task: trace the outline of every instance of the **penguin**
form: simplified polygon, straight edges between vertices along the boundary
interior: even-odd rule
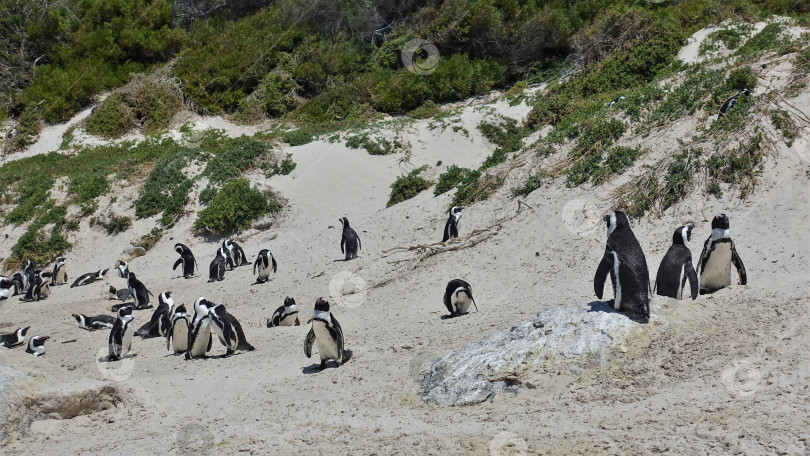
[[[721,107],[718,114],[718,119],[722,117],[731,109],[737,104],[737,100],[742,94],[749,95],[751,93],[749,89],[746,88],[741,90],[735,95],[726,100]]]
[[[621,101],[625,99],[625,97],[624,96],[620,96],[614,99],[610,102],[605,105],[610,108],[619,103]]]
[[[150,321],[136,331],[136,335],[146,338],[156,337],[160,336],[165,337],[169,334],[174,303],[171,297],[171,291],[167,291],[159,294],[159,303],[152,315]]]
[[[121,289],[117,289],[110,285],[108,292],[108,298],[112,300],[120,300],[124,302],[132,295],[130,288]]]
[[[221,252],[226,261],[226,263],[229,269],[232,270],[237,266],[236,262],[236,258],[237,254],[234,247],[232,241],[229,239],[227,239],[222,242],[221,248]]]
[[[227,253],[225,252],[223,248],[217,249],[217,255],[211,263],[209,267],[209,276],[208,283],[216,281],[221,281],[224,279]]]
[[[272,264],[272,272],[276,274],[277,268],[277,263],[271,252],[267,249],[261,249],[253,265],[253,272],[255,275],[258,266],[258,272],[257,283],[263,283],[269,281],[270,267]]]
[[[299,326],[300,322],[298,316],[298,312],[294,298],[287,296],[284,301],[284,304],[277,309],[272,316],[271,319],[268,319],[266,324],[268,328],[276,326]]]
[[[602,299],[604,285],[609,273],[613,286],[614,294],[613,305],[616,310],[624,310],[634,314],[640,322],[645,323],[649,322],[649,274],[645,257],[640,245],[630,227],[629,220],[626,214],[620,211],[614,211],[603,218],[607,225],[607,238],[605,252],[594,277],[594,290],[597,298]]]
[[[47,336],[34,336],[29,339],[28,345],[26,349],[26,353],[29,353],[39,357],[45,354],[44,343],[50,338]]]
[[[18,272],[12,276],[11,280],[14,286],[14,291],[11,296],[15,296],[23,292],[24,292],[24,287],[23,278],[22,274]]]
[[[104,329],[112,329],[117,318],[109,315],[101,315],[90,317],[83,314],[71,314],[79,324],[79,327],[90,331]]]
[[[80,276],[74,281],[70,288],[86,285],[92,283],[97,280],[102,280],[107,273],[109,269],[105,269],[95,272],[91,273],[87,273]]]
[[[24,338],[26,334],[31,327],[29,326],[23,328],[19,328],[12,333],[8,334],[0,335],[0,345],[6,348],[14,348],[20,346],[24,344]]]
[[[455,206],[451,208],[449,217],[445,225],[443,237],[442,242],[446,242],[450,239],[458,237],[458,227],[460,220],[461,216],[461,212],[465,207]]]
[[[43,273],[40,269],[36,269],[29,280],[29,285],[25,295],[19,300],[23,302],[29,302],[38,301],[42,299],[47,299],[50,291],[47,273]]]
[[[248,265],[250,264],[244,251],[240,245],[237,242],[230,239],[223,242],[223,247],[230,253],[230,257],[233,264],[231,269],[236,266]]]
[[[466,281],[459,279],[454,279],[448,282],[444,296],[444,304],[450,313],[450,318],[467,314],[471,303],[474,305],[477,312],[478,310],[473,297],[471,287]]]
[[[124,278],[128,278],[129,272],[128,264],[127,262],[122,260],[118,260],[117,263],[117,268],[119,277]]]
[[[683,299],[683,292],[688,279],[691,291],[691,297],[694,301],[698,294],[698,278],[692,263],[690,240],[695,225],[691,224],[676,229],[673,235],[673,243],[666,253],[659,266],[656,279],[655,291],[657,295],[669,297],[675,299]]]
[[[357,251],[361,249],[361,242],[356,232],[349,225],[349,220],[345,217],[341,217],[340,221],[342,225],[342,237],[340,245],[342,254],[344,251],[344,244],[345,246],[345,260],[347,261],[356,258],[357,254]]]
[[[55,261],[54,268],[51,277],[51,286],[57,286],[65,284],[68,280],[66,269],[65,258],[59,256]]]
[[[238,349],[248,351],[252,351],[256,349],[247,342],[243,329],[237,319],[231,314],[227,312],[224,305],[220,304],[214,304],[209,310],[208,316],[210,321],[211,327],[219,337],[221,342],[226,348],[226,357],[231,356]]]
[[[343,361],[344,355],[344,339],[342,329],[336,318],[329,312],[329,302],[321,297],[316,300],[313,316],[310,320],[312,324],[311,328],[306,337],[304,347],[304,352],[308,359],[311,357],[313,344],[317,339],[319,354],[321,360],[320,369],[325,369],[328,359],[334,359],[337,366],[340,366]]]
[[[173,350],[175,354],[184,353],[188,352],[189,342],[189,318],[185,306],[181,304],[176,308],[174,313],[171,318],[171,322],[169,330],[167,334],[167,350]]]
[[[4,276],[0,276],[0,300],[4,300],[9,298],[12,294],[12,288],[16,289],[16,285],[14,281],[9,278]]]
[[[173,265],[173,271],[180,265],[182,265],[183,275],[185,279],[190,279],[194,274],[197,264],[194,255],[188,247],[181,243],[177,243],[174,247],[175,251],[181,256]]]
[[[206,353],[211,350],[212,344],[212,340],[208,307],[210,303],[205,297],[199,297],[194,304],[195,314],[192,323],[189,328],[188,348],[185,354],[185,360],[201,357],[206,357]]]
[[[734,265],[737,270],[740,285],[747,285],[747,274],[743,263],[736,249],[735,242],[731,239],[729,219],[726,214],[722,213],[715,216],[712,222],[712,232],[710,236],[705,242],[698,264],[698,270],[701,294],[710,293],[731,285],[731,266]]]
[[[135,309],[148,309],[152,307],[149,296],[154,296],[145,286],[141,281],[137,279],[135,273],[129,272],[127,280],[129,289],[131,296],[133,296],[135,301],[134,303]]]
[[[124,306],[117,311],[117,318],[110,332],[108,343],[108,361],[120,360],[128,354],[131,348],[132,337],[134,332],[134,325],[132,311],[132,306]]]
[[[23,269],[22,277],[23,283],[22,291],[26,293],[29,287],[31,279],[33,278],[36,267],[32,260],[28,259],[24,268]]]

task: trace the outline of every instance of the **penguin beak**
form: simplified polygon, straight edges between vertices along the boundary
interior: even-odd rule
[[[601,219],[605,222],[609,222],[610,218],[610,214],[606,215]]]

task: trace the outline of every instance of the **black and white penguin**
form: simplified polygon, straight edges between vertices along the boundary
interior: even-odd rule
[[[328,360],[334,359],[337,366],[340,366],[343,361],[344,355],[344,338],[342,329],[336,318],[330,313],[328,301],[321,297],[316,300],[313,316],[311,320],[312,326],[306,337],[304,347],[304,351],[307,358],[311,357],[313,345],[317,339],[319,353],[321,361],[320,368],[324,369]]]
[[[31,327],[29,326],[23,328],[19,328],[12,333],[8,334],[0,335],[0,345],[6,348],[14,348],[20,346],[24,344],[24,338],[26,334]]]
[[[473,297],[471,287],[468,282],[460,279],[453,279],[448,282],[444,296],[444,304],[450,313],[450,317],[454,317],[467,314],[471,303],[478,310]]]
[[[109,269],[104,269],[95,272],[83,274],[76,279],[73,283],[70,288],[86,285],[92,283],[97,280],[102,280],[107,273]]]
[[[284,304],[277,309],[272,316],[266,323],[268,328],[278,326],[299,326],[300,322],[298,316],[298,312],[294,298],[288,296],[285,299]]]
[[[173,265],[173,271],[180,265],[182,265],[183,275],[185,279],[191,278],[194,274],[197,264],[194,255],[188,247],[181,243],[177,243],[174,247],[175,251],[181,256]]]
[[[15,281],[8,277],[2,276],[0,279],[0,300],[8,299],[12,295],[12,291],[16,291],[16,286]]]
[[[746,88],[741,90],[735,95],[726,100],[721,107],[718,114],[718,118],[723,117],[728,111],[734,107],[737,103],[738,98],[742,95],[750,95],[750,90]]]
[[[683,292],[688,280],[691,290],[691,299],[696,299],[699,287],[698,278],[692,263],[691,248],[690,242],[694,224],[677,228],[673,235],[673,243],[666,253],[661,262],[657,273],[655,291],[657,295],[669,297],[675,299],[683,299]]]
[[[710,293],[731,285],[731,266],[734,265],[737,270],[740,285],[747,285],[747,275],[745,267],[736,250],[735,244],[731,237],[729,219],[726,214],[721,213],[715,216],[712,222],[712,232],[710,236],[705,242],[698,264],[698,269],[700,285],[700,293]]]
[[[129,289],[135,301],[134,303],[135,309],[147,309],[152,307],[149,296],[154,296],[145,286],[141,281],[137,279],[135,273],[130,272],[128,275],[127,281]]]
[[[54,268],[51,277],[51,286],[57,286],[65,284],[68,280],[66,272],[66,265],[65,258],[59,256],[55,261]]]
[[[206,357],[212,346],[212,337],[210,323],[208,306],[210,303],[205,297],[199,297],[194,304],[195,313],[194,318],[189,329],[188,348],[185,355],[185,359],[190,359],[202,357]]]
[[[26,353],[29,353],[39,357],[45,354],[44,342],[50,338],[47,336],[34,336],[29,339],[29,341],[26,349]]]
[[[127,262],[122,260],[118,260],[117,263],[117,268],[119,277],[124,278],[128,278],[129,272],[128,264]]]
[[[340,221],[342,225],[341,252],[345,254],[345,260],[350,260],[357,257],[357,253],[361,248],[361,242],[355,230],[350,227],[348,219],[345,217],[341,217]]]
[[[169,332],[171,324],[171,319],[174,305],[174,301],[171,297],[171,291],[167,291],[159,294],[159,303],[152,315],[149,322],[135,332],[137,335],[143,338],[160,337],[166,337]]]
[[[442,242],[446,242],[450,239],[458,237],[458,229],[460,221],[462,215],[461,211],[465,208],[460,206],[455,206],[450,209],[449,217],[445,225]]]
[[[271,252],[267,249],[261,249],[254,263],[253,272],[255,275],[258,267],[258,272],[257,283],[263,283],[268,281],[272,265],[272,272],[276,274],[277,268],[277,263]]]
[[[19,300],[23,302],[29,302],[38,301],[42,299],[47,299],[50,293],[49,274],[43,273],[40,269],[36,269],[29,280],[29,285],[25,295]]]
[[[30,283],[34,276],[35,276],[35,272],[36,266],[32,260],[28,259],[24,268],[22,273],[23,285],[21,292],[25,292],[29,289]]]
[[[108,361],[120,360],[128,354],[131,348],[132,337],[135,331],[131,306],[124,306],[117,311],[117,318],[110,332],[108,343]]]
[[[14,291],[11,296],[15,296],[21,293],[24,293],[25,287],[24,289],[24,284],[23,275],[18,272],[12,276],[11,280],[14,285]]]
[[[220,304],[214,304],[209,310],[208,314],[212,328],[219,337],[221,342],[226,348],[226,352],[225,356],[231,356],[238,349],[246,351],[252,351],[256,349],[247,342],[243,329],[237,319],[231,314],[227,312],[224,305]]]
[[[609,273],[613,286],[614,296],[613,305],[616,310],[624,310],[634,314],[641,322],[645,323],[649,321],[649,274],[645,257],[640,245],[630,227],[629,218],[622,211],[614,211],[603,218],[607,225],[607,239],[605,252],[594,277],[594,290],[597,297],[601,300],[603,293],[604,285]]]
[[[83,314],[71,314],[76,320],[81,328],[88,330],[112,329],[117,318],[110,315],[99,315],[91,317]]]
[[[209,277],[208,282],[221,281],[224,279],[225,272],[227,259],[227,254],[223,248],[218,248],[216,257],[212,261],[209,267]]]
[[[621,101],[625,99],[625,97],[624,96],[620,96],[607,103],[606,106],[608,106],[610,108],[617,104]]]
[[[230,239],[226,239],[228,240],[223,241],[223,246],[229,254],[231,260],[233,264],[231,267],[239,266],[243,265],[250,264],[243,249],[237,242]]]
[[[181,304],[176,308],[174,313],[171,318],[171,323],[169,331],[167,335],[167,350],[173,350],[175,354],[184,353],[188,352],[189,342],[189,316],[186,312],[185,306]]]

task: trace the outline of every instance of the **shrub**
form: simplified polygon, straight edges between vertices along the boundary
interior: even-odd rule
[[[424,190],[431,186],[432,182],[418,176],[426,167],[423,166],[412,171],[408,175],[399,177],[391,185],[391,191],[389,199],[386,205],[388,207],[414,197]]]
[[[289,175],[296,167],[296,163],[292,159],[292,154],[288,154],[280,161],[267,162],[262,165],[262,170],[264,171],[265,177],[269,178],[275,175]]]
[[[529,194],[538,189],[542,186],[542,173],[536,173],[529,176],[522,186],[518,187],[512,189],[512,193],[513,197],[521,196],[526,198]]]
[[[135,126],[135,117],[133,111],[124,101],[120,92],[114,92],[104,99],[92,114],[88,117],[85,129],[90,134],[107,138],[117,138],[122,136]]]
[[[237,138],[222,138],[216,141],[203,141],[203,147],[213,142],[215,155],[208,162],[201,175],[209,177],[209,185],[200,196],[200,202],[206,202],[213,198],[213,191],[208,189],[216,188],[227,182],[239,177],[245,171],[254,166],[258,158],[267,152],[268,146],[262,142],[243,135]]]
[[[154,227],[149,233],[143,236],[132,244],[142,247],[147,251],[151,249],[161,238],[163,233],[162,229],[158,227]]]
[[[734,184],[740,187],[740,198],[746,198],[756,183],[756,177],[760,172],[763,156],[762,146],[763,138],[760,132],[746,143],[741,144],[735,149],[711,156],[706,164],[710,178],[729,184]]]
[[[251,223],[265,214],[278,212],[282,207],[273,193],[269,191],[264,192],[251,187],[248,180],[243,178],[234,180],[224,185],[221,191],[214,197],[206,208],[199,212],[193,226],[195,232],[210,232],[220,234],[226,234],[238,230],[243,230],[249,227]]]
[[[34,218],[48,199],[49,193],[54,183],[53,179],[43,176],[36,177],[21,181],[17,184],[17,192],[16,207],[9,212],[5,217],[5,224],[11,223],[15,225],[19,225]]]
[[[403,145],[397,137],[392,140],[383,137],[375,138],[370,137],[369,133],[362,133],[347,137],[346,146],[353,149],[364,148],[371,155],[387,155],[392,154],[404,149]]]
[[[798,135],[798,129],[794,120],[793,120],[788,112],[782,109],[779,109],[771,111],[770,118],[775,128],[781,132],[786,141],[786,145],[791,148],[792,142]]]
[[[105,226],[107,234],[117,234],[125,231],[129,229],[132,225],[132,221],[129,217],[125,216],[113,216]]]
[[[154,215],[162,212],[161,223],[165,226],[169,225],[173,217],[180,215],[183,211],[189,199],[188,195],[193,184],[192,180],[185,176],[183,169],[196,152],[184,150],[179,147],[175,147],[175,153],[157,160],[155,167],[151,172],[134,203],[136,217],[140,219]]]
[[[26,107],[21,114],[18,120],[17,131],[16,135],[11,138],[10,150],[13,151],[23,150],[37,141],[39,134],[42,129],[39,112],[35,107]]]
[[[109,190],[109,184],[106,175],[95,173],[85,172],[71,176],[67,192],[73,195],[76,202],[80,204],[92,201],[99,196],[106,194]]]
[[[462,168],[452,164],[447,170],[438,177],[438,181],[434,189],[434,195],[438,195],[446,192],[461,185],[475,181],[480,176],[480,172],[474,171],[466,168]]]
[[[280,71],[272,71],[265,76],[254,91],[240,101],[235,117],[239,122],[250,123],[261,119],[266,116],[279,117],[294,110],[298,104],[296,94],[298,86],[290,76]]]
[[[47,264],[72,246],[61,233],[65,222],[66,206],[56,206],[52,200],[48,200],[41,207],[40,216],[34,219],[27,229],[11,249],[11,254],[6,262],[6,267],[20,267],[25,260],[30,259],[39,264]],[[48,224],[53,224],[49,233],[42,230]]]
[[[757,79],[752,70],[749,66],[744,66],[731,71],[726,81],[726,85],[729,89],[738,91],[744,89],[752,90],[757,85]]]
[[[412,118],[417,119],[425,119],[433,117],[441,112],[440,106],[435,103],[431,100],[427,100],[420,106],[410,111],[407,115]]]

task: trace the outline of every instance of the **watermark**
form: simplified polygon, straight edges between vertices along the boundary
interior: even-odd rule
[[[358,275],[348,271],[340,271],[330,280],[329,287],[329,293],[332,301],[339,306],[349,308],[359,308],[364,302],[367,295],[367,283]]]
[[[115,382],[124,381],[130,377],[134,369],[135,362],[134,357],[129,355],[121,360],[119,361],[108,361],[109,349],[107,346],[98,351],[96,358],[96,366],[99,372],[106,378]]]
[[[185,142],[185,146],[191,148],[199,148],[205,137],[207,133],[207,130],[198,130],[191,128],[187,132],[183,133],[182,138]]]
[[[651,295],[650,300],[651,314],[654,314],[664,319],[667,319],[673,315],[681,305],[682,300],[672,298],[658,295]]]
[[[412,39],[404,45],[401,51],[401,59],[404,66],[410,71],[415,74],[424,76],[432,74],[436,70],[440,56],[438,49],[434,44],[426,40],[420,39]]]
[[[741,397],[745,397],[754,394],[760,383],[761,379],[760,371],[750,362],[745,360],[735,360],[724,369],[721,376],[723,384],[731,391]]]
[[[602,219],[602,214],[596,204],[587,200],[581,199],[574,199],[565,204],[562,210],[561,217],[566,228],[573,233],[579,236],[586,237],[598,235],[601,227]]]
[[[413,356],[409,364],[409,374],[413,381],[419,384],[422,378],[422,372],[432,364],[439,356],[438,354],[428,351],[422,351]]]
[[[501,432],[492,439],[489,445],[489,452],[490,456],[524,456],[528,454],[528,445],[525,440],[513,433],[509,432]]]
[[[178,450],[178,454],[183,455],[205,455],[210,454],[215,444],[215,436],[205,427],[198,424],[189,424],[178,430],[176,438],[175,445]]]

